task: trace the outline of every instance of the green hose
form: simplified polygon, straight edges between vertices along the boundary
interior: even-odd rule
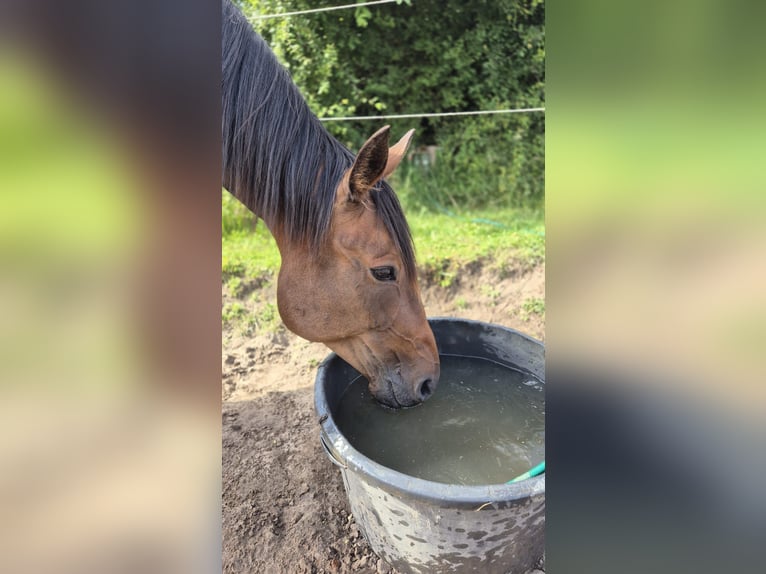
[[[545,472],[545,460],[539,464],[528,471],[524,473],[509,481],[507,484],[515,483],[524,480],[531,478]]]

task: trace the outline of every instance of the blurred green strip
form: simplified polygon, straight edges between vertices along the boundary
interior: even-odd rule
[[[0,58],[0,224],[0,257],[20,259],[68,254],[80,258],[93,256],[108,257],[117,249],[128,248],[137,237],[137,207],[135,194],[131,193],[134,183],[120,157],[120,151],[108,139],[109,134],[95,124],[30,63],[6,55]]]

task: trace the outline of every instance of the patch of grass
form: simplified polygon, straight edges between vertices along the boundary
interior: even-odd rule
[[[265,226],[261,225],[255,230],[249,233],[239,233],[222,238],[222,271],[224,279],[232,277],[239,277],[250,280],[261,279],[267,280],[274,276],[281,263],[280,254],[272,237]]]
[[[254,230],[257,226],[257,217],[232,195],[225,190],[222,190],[222,236],[227,237],[242,232],[249,232]]]
[[[464,297],[460,297],[455,300],[455,306],[459,309],[463,310],[467,308],[468,304]]]
[[[276,305],[272,303],[266,303],[257,314],[256,319],[257,325],[261,328],[267,330],[274,330],[279,324],[279,317]]]
[[[544,318],[545,312],[545,300],[540,298],[528,298],[523,302],[521,314],[523,320],[528,321],[532,315],[537,315]]]
[[[463,124],[474,136],[462,130],[449,141],[444,140],[435,164],[428,167],[407,161],[398,168],[391,178],[391,183],[404,204],[429,208],[470,209],[502,209],[524,206],[543,206],[543,181],[542,140],[533,137],[525,142],[516,141],[512,146],[499,148],[490,144],[491,149],[476,147],[477,141],[488,142],[486,138],[491,131],[498,129],[497,118],[493,118],[481,127],[475,121],[486,123],[486,119],[472,120]]]
[[[245,318],[247,314],[247,309],[240,302],[234,302],[232,303],[227,303],[223,306],[222,315],[222,321],[226,324],[233,324]]]
[[[453,271],[449,270],[449,268],[445,268],[438,271],[439,283],[442,288],[449,288],[452,284],[457,274]]]
[[[281,324],[276,305],[272,303],[267,303],[260,307],[253,310],[238,301],[224,304],[222,312],[222,321],[225,326],[238,328],[244,335],[251,335],[259,331],[265,331],[272,332],[277,330]]]
[[[545,226],[542,212],[511,208],[489,211],[478,210],[469,212],[446,213],[421,210],[407,213],[417,252],[419,266],[429,275],[437,278],[441,286],[448,287],[459,269],[475,261],[488,261],[502,272],[515,268],[532,268],[544,261],[545,253]]]
[[[243,288],[242,279],[237,276],[233,276],[235,277],[230,277],[226,283],[227,288],[230,294],[233,298],[237,298],[241,295]]]
[[[486,284],[481,286],[481,292],[484,297],[488,299],[488,306],[495,306],[500,296],[500,292],[492,285]]]
[[[254,303],[260,303],[262,299],[262,295],[260,291],[256,290],[253,290],[249,295],[248,300]]]
[[[222,272],[224,280],[231,287],[230,282],[233,277],[251,280],[259,279],[270,280],[279,268],[281,260],[276,244],[267,227],[261,222],[257,222],[257,218],[225,190],[222,195]]]

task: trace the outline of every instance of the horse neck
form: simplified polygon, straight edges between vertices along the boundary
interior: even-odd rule
[[[265,42],[253,30],[238,10],[230,5],[224,5],[222,97],[223,117],[223,185],[269,226],[273,233],[291,241],[303,239],[314,245],[327,229],[337,184],[343,171],[351,164],[352,155],[328,133],[312,113],[297,88]]]

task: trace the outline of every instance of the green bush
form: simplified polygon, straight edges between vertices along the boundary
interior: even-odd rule
[[[542,0],[495,0],[489,3],[464,0],[419,0],[411,5],[407,2],[285,18],[252,21],[291,74],[318,117],[481,110],[544,106],[544,5]],[[326,123],[328,130],[354,150],[383,123],[390,123],[395,138],[414,126],[417,130],[413,146],[438,145],[436,165],[429,169],[412,165],[397,179],[415,203],[438,204],[452,209],[501,206],[541,206],[544,194],[544,114],[524,114]],[[246,15],[269,14],[336,4],[335,0],[240,0]]]

